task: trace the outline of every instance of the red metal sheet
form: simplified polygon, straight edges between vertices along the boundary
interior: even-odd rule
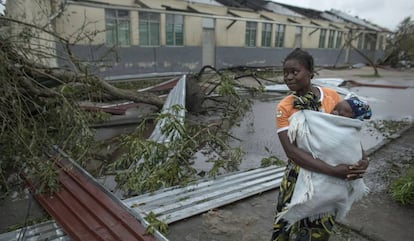
[[[139,90],[139,92],[147,91],[152,92],[160,91],[171,90],[177,84],[180,79],[180,77],[176,77],[176,78],[171,79],[167,81],[160,83],[156,85],[152,86]]]
[[[110,241],[125,241],[129,240],[140,241],[156,241],[154,237],[145,233],[145,229],[139,221],[130,213],[122,207],[110,197],[95,183],[88,178],[67,160],[60,159],[56,162],[59,169],[59,180],[61,184],[61,189],[51,196],[43,194],[39,194],[35,195],[36,199],[64,230],[70,238],[74,240],[91,241],[95,240]]]
[[[134,108],[140,106],[140,103],[136,103],[132,102],[134,103],[123,103],[115,105],[110,106],[106,106],[88,105],[84,104],[79,107],[84,110],[95,111],[101,111],[112,114],[117,115],[122,115],[130,108]]]

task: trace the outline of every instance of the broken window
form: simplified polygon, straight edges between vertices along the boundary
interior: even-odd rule
[[[245,41],[245,45],[248,47],[255,47],[256,45],[256,41],[257,23],[255,22],[246,22],[246,30]]]
[[[276,30],[275,43],[275,47],[284,47],[285,32],[286,26],[282,24],[277,24]]]
[[[166,45],[175,46],[183,46],[184,44],[184,19],[183,15],[170,14],[166,14]]]
[[[111,46],[116,45],[122,45],[120,46],[130,45],[130,22],[129,11],[125,10],[109,9],[105,9],[105,24],[106,40],[106,44]]]
[[[271,47],[271,42],[272,24],[270,23],[263,23],[262,28],[262,47]]]
[[[160,45],[160,14],[158,13],[144,12],[139,12],[139,44],[143,46],[156,46]]]

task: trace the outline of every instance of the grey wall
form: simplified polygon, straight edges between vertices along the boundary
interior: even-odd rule
[[[83,64],[91,65],[90,71],[102,77],[115,77],[130,76],[154,73],[180,72],[191,73],[198,72],[202,67],[202,47],[143,47],[137,46],[116,48],[116,51],[105,46],[94,46],[78,45],[70,48],[74,54],[83,60]],[[283,59],[294,49],[282,48],[258,48],[236,47],[216,47],[215,54],[215,68],[218,69],[240,66],[258,67],[275,66],[281,66]],[[316,66],[341,66],[345,65],[345,50],[335,49],[305,49],[314,56]],[[354,51],[350,51],[349,56],[349,64],[364,63],[368,62],[360,55]],[[366,54],[371,54],[377,60],[382,57],[383,51],[370,52],[366,50]],[[65,60],[65,54],[61,53],[62,59],[58,60],[61,66],[70,66],[69,62]],[[63,49],[61,45],[59,50]]]
[[[112,49],[105,46],[77,45],[71,47],[71,51],[85,64],[90,66],[90,71],[100,76],[104,77],[126,75],[136,75],[150,73],[179,72],[195,72],[202,68],[201,58],[201,48],[197,47],[143,47],[135,46]],[[66,66],[71,67],[70,63],[65,56],[62,45],[58,48],[61,52],[59,62],[60,66]]]
[[[315,67],[316,66],[322,66],[326,67],[339,66],[343,66],[345,63],[345,50],[337,49],[308,49],[308,51],[314,58]]]
[[[220,69],[223,68],[238,66],[262,66],[260,67],[269,66],[281,66],[284,58],[292,49],[278,48],[257,48],[235,47],[216,47],[216,68]]]

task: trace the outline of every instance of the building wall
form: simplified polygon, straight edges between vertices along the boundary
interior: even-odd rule
[[[216,68],[219,69],[240,66],[263,66],[261,67],[270,66],[281,66],[282,62],[286,55],[292,51],[292,49],[282,48],[256,48],[234,47],[217,47],[216,54]]]
[[[245,43],[246,21],[236,20],[221,19],[217,19],[216,22],[216,42],[217,46],[227,46],[242,47],[246,44]],[[232,22],[235,21],[234,23]]]
[[[83,45],[86,44],[92,44],[97,45],[105,43],[105,13],[103,8],[89,7],[86,6],[70,5],[67,9],[63,14],[63,16],[56,21],[56,29],[58,34],[67,39],[72,43]],[[87,38],[88,35],[92,36],[94,38]]]
[[[187,46],[201,46],[202,42],[202,31],[203,33],[202,24],[202,19],[201,17],[187,16],[185,18],[184,27],[184,31],[185,37],[184,44]],[[165,42],[161,42],[164,43],[165,45]],[[161,31],[164,32],[166,31]]]
[[[120,48],[114,50],[105,46],[89,45],[76,45],[71,47],[71,51],[76,54],[79,58],[84,60],[83,64],[89,66],[91,71],[102,77],[130,76],[149,73],[178,72],[198,72],[202,66],[201,61],[202,57],[201,52],[201,48],[188,46],[175,48],[165,47],[145,47],[135,46]],[[59,61],[60,66],[70,68],[73,66],[68,59],[60,58]],[[65,48],[61,45],[58,48],[59,52]]]
[[[54,36],[46,32],[46,31],[53,32],[53,25],[49,20],[55,10],[55,7],[51,1],[33,0],[16,0],[10,1],[10,0],[6,2],[6,17],[7,17],[26,23],[42,27],[45,31],[39,29],[29,28],[25,25],[12,22],[10,26],[10,37],[15,43],[21,47],[21,50],[25,56],[31,59],[35,62],[55,67],[57,66],[56,55],[56,48]]]
[[[329,21],[314,21],[318,25],[312,24],[310,19],[282,15],[266,12],[266,19],[256,12],[239,11],[231,9],[232,16],[227,14],[229,10],[225,7],[207,5],[171,0],[139,0],[154,9],[138,9],[132,0],[117,1],[115,5],[83,4],[72,2],[57,23],[56,28],[59,33],[65,36],[72,36],[70,40],[74,41],[81,26],[83,31],[97,34],[93,39],[84,38],[76,41],[73,51],[92,62],[96,61],[108,64],[113,62],[113,67],[106,67],[102,66],[94,69],[100,76],[128,75],[158,72],[195,72],[202,68],[203,32],[203,18],[214,18],[215,48],[215,67],[219,69],[231,66],[245,65],[250,66],[280,66],[284,57],[295,47],[296,27],[302,25],[302,34],[301,47],[308,50],[314,55],[316,64],[327,66],[358,63],[366,61],[354,54],[345,55],[340,48],[327,49],[329,29],[339,30],[329,25]],[[117,58],[113,55],[103,62],[99,60],[110,47],[105,45],[105,8],[118,9],[125,9],[130,11],[130,27],[131,45],[118,48]],[[140,47],[139,38],[138,23],[139,15],[141,11],[152,11],[160,13],[160,46]],[[165,11],[162,5],[171,6],[181,11],[173,13],[184,15],[184,46],[166,46],[165,26],[166,27]],[[257,21],[257,30],[256,47],[245,47],[246,21]],[[272,23],[272,36],[271,47],[261,47],[261,31],[263,22]],[[275,48],[275,29],[277,24],[285,24],[285,46],[281,48]],[[334,23],[343,33],[342,44],[346,43],[347,30],[354,25],[345,23]],[[319,49],[320,27],[327,30],[325,48]],[[380,58],[382,51],[367,51],[375,58]],[[189,7],[196,9],[199,13],[187,12]],[[113,3],[112,1],[100,0],[99,2]],[[353,44],[357,47],[357,40],[353,40]],[[92,49],[100,49],[95,54]]]

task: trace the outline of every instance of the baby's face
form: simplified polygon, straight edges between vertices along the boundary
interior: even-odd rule
[[[353,118],[354,115],[351,107],[347,101],[342,101],[337,104],[331,114],[338,115],[346,117]]]

